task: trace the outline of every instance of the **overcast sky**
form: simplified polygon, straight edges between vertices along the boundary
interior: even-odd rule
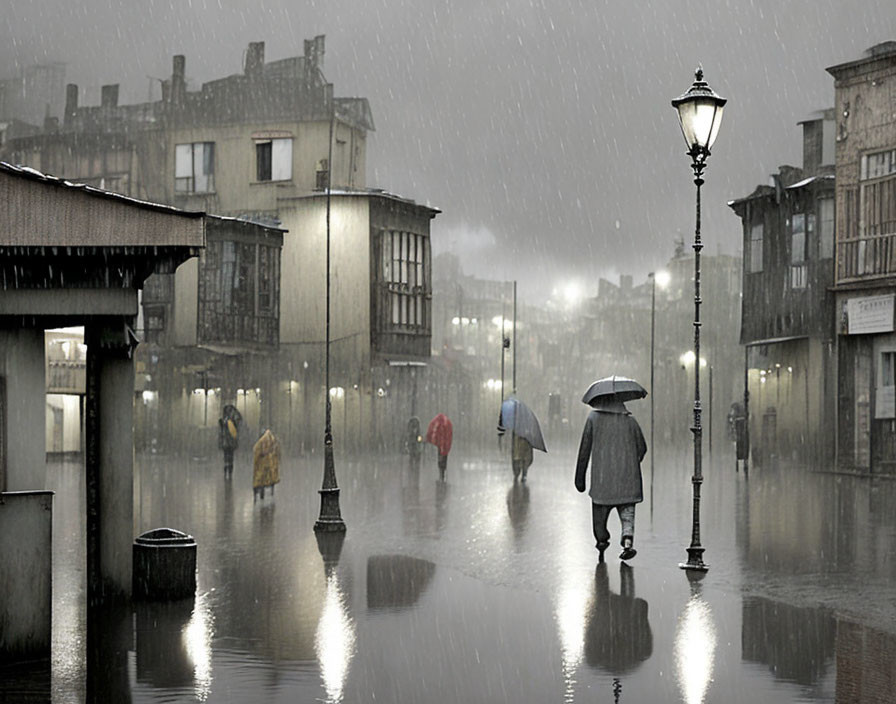
[[[122,102],[145,101],[151,77],[169,76],[172,54],[185,53],[191,85],[240,71],[247,42],[265,40],[267,61],[302,54],[304,39],[326,34],[325,74],[339,96],[367,96],[377,128],[368,141],[368,183],[443,209],[433,226],[433,248],[458,252],[466,271],[493,278],[519,279],[522,296],[541,301],[558,281],[578,278],[591,290],[600,276],[616,279],[619,273],[633,273],[637,281],[669,259],[678,235],[691,242],[694,223],[694,190],[684,144],[670,100],[688,89],[698,62],[711,86],[730,101],[705,177],[703,233],[708,253],[740,251],[740,223],[724,203],[750,192],[782,164],[801,165],[801,135],[796,123],[833,103],[833,80],[824,68],[859,57],[870,45],[896,38],[895,0],[741,0],[728,2],[677,0],[245,0],[14,0],[1,17],[0,77],[13,77],[25,64],[64,61],[68,80],[82,85],[82,102],[98,102],[100,84],[120,83]]]

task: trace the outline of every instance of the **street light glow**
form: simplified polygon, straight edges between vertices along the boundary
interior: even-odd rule
[[[656,272],[654,276],[656,284],[661,288],[668,286],[671,280],[671,274],[665,270],[661,270]]]

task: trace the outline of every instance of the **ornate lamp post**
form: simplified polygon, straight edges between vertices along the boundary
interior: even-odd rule
[[[700,308],[701,304],[700,285],[700,255],[703,247],[701,237],[701,187],[704,182],[702,176],[710,150],[717,136],[726,100],[715,93],[703,79],[703,68],[698,68],[695,75],[695,81],[686,93],[672,101],[672,106],[677,109],[682,133],[687,144],[696,187],[696,223],[693,247],[695,254],[694,301],[694,351],[696,359],[700,359]],[[700,492],[702,481],[702,440],[700,386],[699,370],[695,375],[694,399],[692,432],[694,446],[693,507],[692,535],[687,562],[678,565],[683,569],[704,572],[709,568],[703,561],[704,550],[700,542]]]
[[[339,498],[340,491],[336,480],[333,450],[332,418],[332,406],[330,388],[330,331],[331,309],[331,283],[330,272],[331,244],[330,239],[331,207],[332,148],[335,114],[335,106],[331,106],[329,134],[327,187],[326,192],[326,327],[325,350],[325,386],[326,390],[324,448],[324,470],[322,487],[319,491],[321,499],[321,508],[319,517],[314,526],[314,532],[344,532],[346,527],[340,513]]]

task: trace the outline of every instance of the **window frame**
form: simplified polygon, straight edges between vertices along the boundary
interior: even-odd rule
[[[279,182],[287,182],[293,179],[293,137],[254,138],[256,157],[256,181],[260,183]]]
[[[749,244],[748,273],[761,273],[764,269],[763,254],[764,256],[764,222],[752,223],[748,232],[749,240]],[[754,237],[757,230],[759,233],[760,237]]]
[[[174,186],[175,194],[207,194],[215,192],[215,141],[201,141],[199,142],[179,143],[175,145],[175,182]],[[197,188],[201,180],[206,187],[202,189]],[[182,162],[182,155],[186,155],[187,163]]]

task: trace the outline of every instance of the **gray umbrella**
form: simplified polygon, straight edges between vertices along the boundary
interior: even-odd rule
[[[539,422],[534,413],[525,403],[511,396],[503,401],[501,408],[500,425],[505,428],[512,430],[514,434],[527,440],[535,449],[547,452]]]
[[[628,378],[614,375],[593,382],[582,398],[582,402],[592,406],[599,397],[613,396],[618,400],[622,402],[644,398],[648,392],[637,382]]]

